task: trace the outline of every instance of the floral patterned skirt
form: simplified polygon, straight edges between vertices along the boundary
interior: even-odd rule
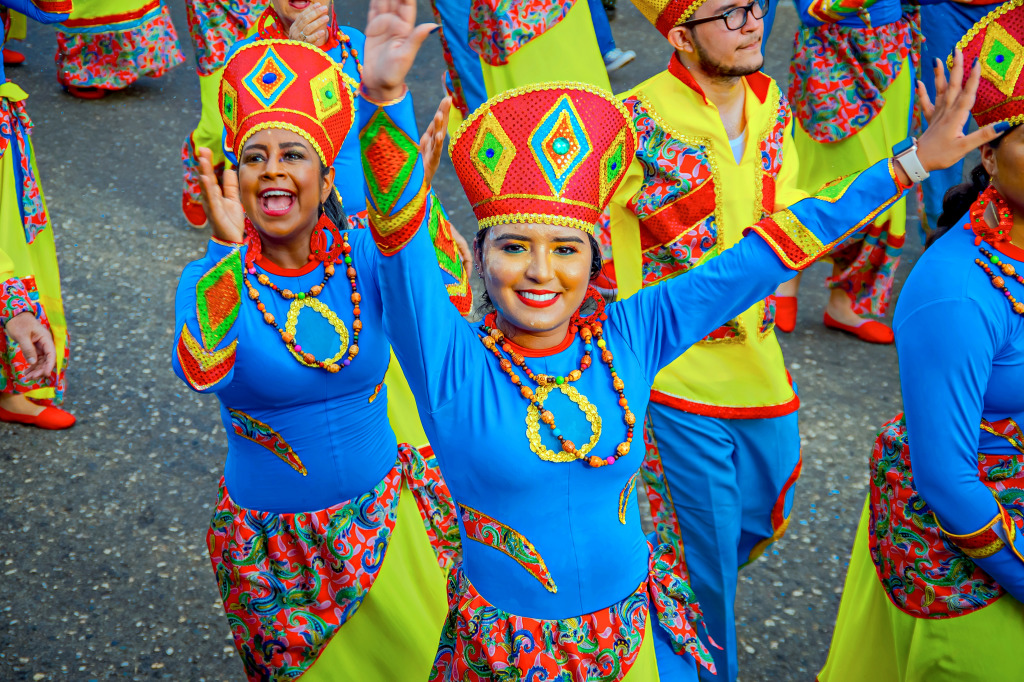
[[[636,661],[643,646],[648,617],[653,608],[659,626],[669,634],[675,654],[693,656],[699,664],[714,673],[714,665],[708,652],[700,641],[694,628],[701,618],[694,594],[673,569],[679,562],[674,550],[667,545],[654,546],[650,542],[649,579],[623,600],[605,609],[573,618],[554,620],[535,619],[510,614],[489,603],[472,585],[460,564],[450,574],[448,584],[449,613],[442,634],[430,680],[438,682],[484,682],[492,680],[564,680],[574,682],[616,682],[625,678]]]
[[[81,26],[63,24],[56,34],[58,46],[55,57],[58,81],[64,86],[87,87],[115,90],[124,89],[144,76],[159,78],[172,68],[184,62],[184,56],[179,48],[177,35],[169,11],[162,1],[145,3],[154,6],[139,20],[122,29],[122,24],[104,25],[102,18]]]
[[[250,682],[288,680],[307,674],[323,653],[326,667],[350,669],[367,679],[385,679],[397,673],[390,666],[399,665],[403,671],[420,655],[419,679],[426,676],[443,616],[442,573],[459,559],[458,532],[450,496],[432,457],[424,457],[411,447],[401,446],[397,464],[374,489],[356,498],[322,510],[300,513],[278,514],[241,508],[231,500],[222,478],[218,502],[206,540],[231,631]],[[429,578],[436,579],[439,610],[433,623],[418,623],[392,638],[409,660],[392,661],[349,637],[342,651],[328,645],[369,599],[395,538],[401,503],[415,502],[428,542],[413,542],[414,552],[433,550],[429,565],[440,569]],[[414,600],[425,579],[403,574],[412,560],[407,551],[396,566],[389,565],[390,594],[395,594],[394,584],[405,585]],[[374,604],[373,612],[402,611],[406,606],[400,601],[385,606]],[[400,531],[424,537],[414,520]]]

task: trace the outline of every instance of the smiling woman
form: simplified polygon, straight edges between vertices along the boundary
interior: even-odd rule
[[[543,83],[495,96],[470,116],[454,135],[450,149],[455,168],[481,228],[490,230],[479,243],[484,279],[496,309],[481,325],[467,323],[450,309],[433,274],[421,163],[394,198],[369,189],[370,225],[383,256],[378,263],[386,326],[414,393],[435,452],[457,504],[464,555],[448,579],[448,613],[430,680],[467,682],[500,679],[571,679],[583,682],[697,680],[697,666],[715,667],[699,638],[701,613],[689,585],[673,569],[681,559],[670,545],[657,545],[643,535],[636,503],[636,485],[643,447],[633,447],[655,375],[693,344],[747,308],[901,197],[911,183],[888,159],[748,228],[753,234],[698,268],[608,306],[588,284],[592,259],[589,241],[599,216],[626,175],[624,164],[636,151],[630,115],[609,93],[579,83]],[[364,146],[380,135],[415,137],[415,121],[403,80],[430,25],[415,27],[415,0],[372,0],[360,111],[360,133]],[[996,134],[988,127],[965,139],[960,132],[981,71],[975,69],[962,97],[955,86],[920,143],[921,164],[931,168],[947,165]],[[366,174],[378,172],[371,158],[363,156]]]
[[[388,388],[382,384],[391,360],[376,269],[379,255],[369,230],[338,230],[346,221],[334,189],[334,161],[353,122],[354,102],[342,71],[328,55],[302,42],[264,40],[242,45],[226,64],[219,97],[228,150],[240,160],[237,175],[228,171],[219,187],[208,149],[200,150],[201,184],[213,235],[205,257],[185,267],[176,296],[175,373],[195,391],[216,393],[229,444],[217,506],[207,537],[211,561],[239,655],[249,680],[420,680],[427,677],[444,612],[444,574],[460,551],[450,495],[432,457],[396,440],[388,420]]]

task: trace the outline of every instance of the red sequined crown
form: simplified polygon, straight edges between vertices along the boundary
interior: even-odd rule
[[[270,128],[283,128],[301,135],[313,145],[325,165],[329,166],[333,163],[354,120],[354,84],[325,52],[305,43],[288,40],[259,40],[241,47],[226,63],[219,94],[220,108],[226,131],[225,144],[236,156],[249,137],[258,131]]]
[[[1024,0],[1010,0],[985,16],[956,44],[963,51],[963,63],[970,66],[976,57],[981,64],[982,76],[972,113],[978,125],[982,126],[1001,121],[1007,121],[1013,124],[1024,122],[1024,81],[1020,78],[1024,65]],[[952,55],[946,62],[952,68]],[[969,75],[969,71],[964,74],[965,83]]]
[[[507,91],[487,101],[464,122],[454,136],[449,150],[457,173],[482,229],[500,224],[523,223],[544,223],[575,227],[590,234],[622,179],[635,151],[635,136],[627,112],[621,103],[600,88],[576,83],[544,83]]]

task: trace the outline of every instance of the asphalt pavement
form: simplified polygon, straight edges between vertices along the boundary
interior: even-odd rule
[[[8,76],[31,95],[26,105],[35,122],[33,137],[40,174],[54,223],[72,344],[66,405],[80,420],[69,432],[47,432],[0,423],[0,680],[87,680],[114,679],[239,680],[244,678],[219,600],[204,541],[227,446],[214,397],[192,394],[171,372],[173,294],[182,266],[202,255],[209,232],[189,228],[180,214],[180,146],[199,118],[199,93],[182,1],[172,1],[172,12],[188,61],[160,80],[148,79],[99,101],[82,101],[63,94],[55,79],[53,30],[32,24],[22,48],[29,63],[8,69]],[[800,387],[804,468],[787,536],[742,573],[738,608],[742,681],[811,681],[825,659],[858,517],[867,489],[867,458],[877,428],[901,408],[895,349],[870,345],[822,327],[827,266],[817,265],[805,276],[797,332],[780,336],[790,371]],[[665,68],[671,48],[627,0],[621,0],[612,27],[621,48],[636,50],[639,59],[613,76],[613,86],[620,92]],[[438,40],[431,38],[415,67],[411,86],[422,123],[436,107],[444,67]],[[797,17],[791,6],[782,6],[769,42],[766,71],[785,84]],[[434,185],[459,229],[468,237],[474,229],[471,212],[447,162]],[[898,273],[897,290],[921,251],[913,227]],[[365,2],[338,3],[342,23],[364,26]],[[430,20],[429,7],[421,1],[421,20]]]

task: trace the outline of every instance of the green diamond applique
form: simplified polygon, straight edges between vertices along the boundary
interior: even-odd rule
[[[626,164],[626,149],[625,130],[620,130],[608,148],[601,160],[599,168],[599,203],[603,206],[607,201],[616,184],[625,172]]]
[[[470,151],[470,157],[471,161],[492,193],[500,194],[507,173],[516,155],[516,150],[511,140],[501,127],[492,112],[488,111],[484,116]]]
[[[986,29],[985,36],[980,55],[983,77],[1001,92],[1008,97],[1012,96],[1018,80],[1024,67],[1024,47],[1007,32],[1003,27],[996,23],[992,23]]]
[[[360,135],[360,142],[368,188],[377,210],[382,213],[389,215],[407,186],[416,164],[419,153],[418,145],[401,130],[383,110],[378,110],[373,116]]]
[[[196,285],[196,293],[197,317],[204,347],[208,350],[214,350],[226,336],[237,317],[241,306],[242,276],[242,264],[240,249],[234,249],[199,279]]]
[[[318,118],[322,120],[341,111],[343,106],[343,99],[336,68],[333,65],[322,73],[310,80],[310,85]]]

